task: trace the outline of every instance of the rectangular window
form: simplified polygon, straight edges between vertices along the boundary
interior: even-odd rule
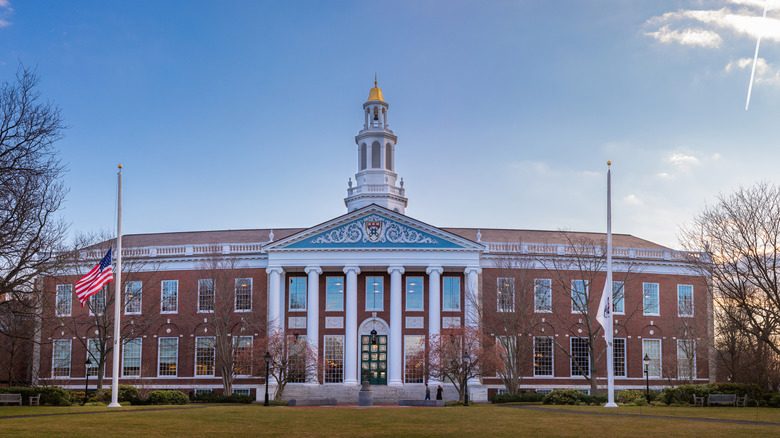
[[[237,278],[235,281],[235,311],[252,311],[252,278]]]
[[[158,359],[158,376],[177,376],[178,352],[178,338],[159,338]]]
[[[52,366],[52,377],[70,377],[71,359],[71,339],[58,339],[53,341]]]
[[[614,374],[615,377],[626,377],[626,359],[625,338],[613,338],[613,352]]]
[[[416,335],[414,336],[404,336],[404,358],[405,366],[404,383],[424,383],[425,371],[425,363],[424,359],[425,345],[425,337]]]
[[[241,395],[250,396],[251,394],[251,389],[249,388],[233,388],[233,389],[232,393],[236,395]]]
[[[696,365],[695,340],[689,339],[677,339],[677,353],[678,375],[678,379],[685,380],[691,380],[696,378]]]
[[[515,278],[505,278],[501,277],[497,279],[497,310],[500,312],[510,312],[514,311]]]
[[[406,277],[406,311],[424,310],[423,299],[423,277]]]
[[[326,310],[335,311],[344,311],[344,277],[338,276],[334,277],[326,277]]]
[[[106,303],[106,295],[108,286],[104,285],[101,289],[90,297],[88,305],[90,315],[103,315],[105,311]]]
[[[69,284],[61,284],[56,286],[56,297],[55,312],[56,316],[70,316],[72,309],[72,295],[73,285]]]
[[[589,359],[588,342],[586,338],[572,337],[570,346],[571,350],[571,376],[589,376]]]
[[[344,336],[330,336],[324,336],[324,344],[323,348],[324,356],[324,383],[342,383],[344,370]]]
[[[161,312],[166,313],[176,313],[178,310],[178,280],[163,280],[161,283]]]
[[[296,310],[306,310],[307,282],[307,277],[291,277],[289,280],[289,310],[293,311]]]
[[[196,337],[195,365],[196,375],[199,376],[214,376],[215,350],[215,337]]]
[[[572,313],[586,313],[588,301],[588,280],[571,280],[571,287],[572,305],[571,309]]]
[[[656,283],[643,283],[643,315],[660,315],[659,296],[659,285]]]
[[[306,383],[306,357],[304,349],[306,344],[305,342],[300,342],[301,340],[305,340],[305,338],[301,337],[298,342],[292,341],[288,346],[288,383]]]
[[[694,315],[693,300],[693,285],[677,285],[678,303],[678,316],[683,316],[690,317]]]
[[[234,348],[233,347],[234,362],[234,374],[241,376],[247,376],[251,375],[252,369],[252,353],[253,355],[252,344],[253,338],[250,336],[233,336]]]
[[[457,311],[461,310],[460,301],[461,294],[460,289],[460,277],[443,277],[442,304],[442,311]]]
[[[198,279],[198,312],[214,312],[214,286],[213,279]]]
[[[142,309],[142,281],[130,281],[125,283],[125,314],[140,314]]]
[[[553,341],[552,337],[534,337],[534,376],[553,376]]]
[[[535,312],[552,312],[551,287],[551,279],[534,279],[534,302]]]
[[[366,277],[366,311],[383,311],[383,277]]]
[[[88,352],[87,357],[91,364],[88,370],[89,376],[98,376],[100,373],[102,376],[102,371],[98,367],[100,356],[99,346],[98,339],[87,339],[87,350]]]
[[[643,359],[646,354],[650,359],[649,370],[649,377],[654,377],[661,378],[661,339],[643,339],[642,343],[643,347],[642,356]]]
[[[613,314],[625,314],[625,304],[624,300],[625,294],[623,281],[613,281]]]
[[[122,365],[123,363],[122,374],[124,376],[140,376],[141,372],[141,354],[142,338],[124,339]]]

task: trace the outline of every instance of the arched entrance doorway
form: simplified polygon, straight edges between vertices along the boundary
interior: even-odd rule
[[[360,355],[359,357],[360,381],[367,381],[372,385],[387,385],[388,357],[388,340],[389,328],[386,322],[380,318],[372,317],[365,320],[361,325],[359,331],[359,337]]]

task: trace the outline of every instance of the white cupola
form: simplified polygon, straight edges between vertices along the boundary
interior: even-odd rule
[[[404,214],[408,201],[406,197],[402,178],[398,187],[396,183],[398,178],[395,172],[395,149],[397,138],[389,128],[387,116],[388,104],[384,101],[381,89],[377,85],[376,77],[374,86],[371,90],[367,101],[363,104],[364,124],[355,139],[357,145],[358,171],[355,175],[355,186],[349,180],[348,195],[344,200],[349,212],[373,204]]]

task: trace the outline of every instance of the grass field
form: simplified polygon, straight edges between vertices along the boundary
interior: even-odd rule
[[[557,406],[545,411],[521,409],[505,406],[480,405],[467,407],[429,408],[353,408],[348,407],[312,408],[266,407],[255,405],[192,405],[184,409],[165,407],[159,410],[151,406],[128,407],[110,410],[104,407],[0,407],[0,437],[30,436],[84,437],[191,436],[275,436],[296,437],[319,436],[335,437],[346,436],[548,436],[740,436],[780,436],[780,410],[761,408],[722,408],[622,407],[618,408]],[[752,424],[740,424],[657,418],[665,416],[748,421]],[[17,415],[64,414],[78,414],[20,418],[9,418]],[[610,413],[607,415],[590,415],[583,412]],[[775,425],[756,424],[757,420]],[[637,417],[632,415],[648,415],[657,417]]]

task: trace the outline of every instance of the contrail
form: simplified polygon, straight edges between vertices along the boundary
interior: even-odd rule
[[[759,29],[759,34],[757,39],[757,43],[755,52],[751,75],[747,96],[747,98],[745,110],[748,111],[752,89],[756,67],[759,49],[761,38],[761,34]],[[765,21],[766,16],[768,3],[766,1],[762,17]]]

